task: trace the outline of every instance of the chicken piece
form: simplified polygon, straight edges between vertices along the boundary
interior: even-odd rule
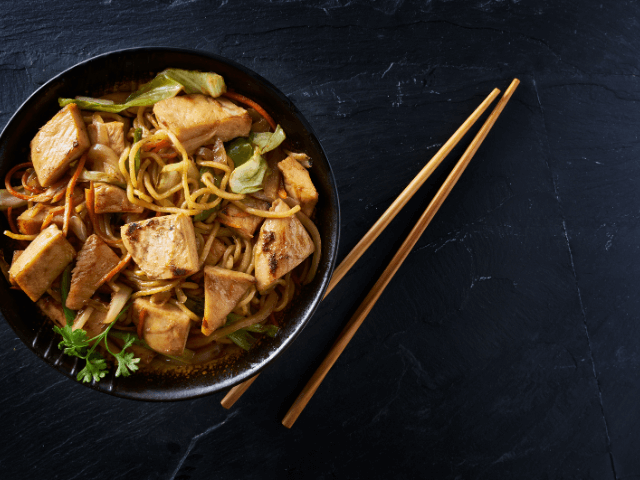
[[[23,212],[17,217],[17,226],[20,233],[28,235],[38,234],[47,215],[52,208],[51,206],[42,204],[37,204]]]
[[[17,284],[33,301],[37,301],[40,297],[73,259],[76,253],[73,247],[66,239],[56,225],[52,224],[40,233],[27,247],[11,267],[9,271],[10,276],[14,278]]]
[[[61,303],[55,300],[51,297],[47,295],[39,299],[36,303],[40,309],[43,314],[50,319],[57,325],[63,329],[66,324],[66,320],[63,309]]]
[[[121,234],[124,245],[136,263],[151,279],[169,279],[191,275],[199,270],[199,260],[193,223],[190,217],[182,213],[152,218],[139,222],[126,224],[121,227]]]
[[[263,291],[270,287],[275,281],[289,272],[315,251],[315,246],[310,236],[302,224],[295,216],[279,219],[267,219],[262,225],[255,248],[255,274],[258,290]],[[283,200],[277,199],[270,210],[281,213],[290,209]]]
[[[95,309],[92,313],[82,328],[87,334],[87,338],[91,339],[100,334],[109,326],[103,323],[106,318],[107,312]],[[108,308],[102,301],[101,304]]]
[[[124,212],[125,213],[144,213],[144,207],[133,204],[128,200],[126,190],[111,184],[99,182],[95,184],[95,214]]]
[[[39,130],[31,142],[31,159],[40,185],[44,187],[50,186],[64,174],[70,162],[81,156],[89,148],[90,143],[86,128],[79,107],[75,104],[69,104],[63,108]]]
[[[282,183],[282,174],[276,165],[286,157],[282,152],[281,148],[277,148],[267,153],[266,156],[268,167],[263,183],[264,187],[262,191],[257,192],[253,195],[261,193],[271,202],[277,198],[279,198],[278,191],[280,190]]]
[[[153,303],[147,297],[136,298],[133,304],[133,320],[136,325],[143,321],[142,327],[138,327],[138,331],[142,330],[142,337],[153,350],[162,354],[178,356],[183,354],[190,327],[191,322],[187,314],[174,305],[168,303],[161,306]]]
[[[209,335],[224,324],[227,316],[235,307],[249,289],[257,280],[251,275],[244,273],[213,266],[206,266],[204,270],[205,276],[205,307],[201,330],[204,335]]]
[[[119,157],[125,149],[125,141],[124,124],[121,122],[115,121],[102,124],[107,136],[106,142],[99,142],[98,126],[94,124],[87,125],[87,130],[91,144],[103,143],[105,146],[110,147]]]
[[[205,259],[205,265],[210,265],[215,266],[220,260],[223,256],[225,252],[227,247],[223,242],[216,238],[214,239],[209,253]]]
[[[160,125],[174,133],[182,143],[187,152],[191,153],[199,147],[208,143],[215,135],[224,142],[240,136],[248,136],[251,128],[252,121],[247,111],[225,98],[220,97],[216,99],[200,94],[192,94],[173,97],[154,104],[153,111]]]
[[[311,180],[307,169],[291,156],[289,156],[277,164],[282,173],[286,192],[300,203],[302,212],[307,216],[311,216],[318,200],[318,194],[316,189]]]
[[[252,239],[255,231],[265,218],[250,214],[242,210],[230,202],[229,204],[218,213],[217,220],[221,223],[235,229],[243,238]],[[262,210],[268,210],[270,203],[251,197],[247,197],[240,202],[252,208]]]
[[[13,266],[19,257],[24,251],[25,250],[16,250],[13,252],[11,265]],[[9,269],[9,280],[12,285],[17,286],[17,284],[15,280],[11,274]]]
[[[96,291],[99,286],[99,281],[119,263],[120,259],[108,245],[95,234],[92,234],[83,245],[77,256],[77,261],[72,273],[70,290],[66,302],[66,306],[73,310],[78,310],[82,308]]]

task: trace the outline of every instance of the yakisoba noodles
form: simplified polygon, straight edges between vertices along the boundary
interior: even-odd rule
[[[8,275],[13,287],[26,293],[54,323],[66,353],[85,359],[87,365],[78,378],[86,381],[102,379],[108,367],[103,357],[115,359],[116,375],[127,375],[142,365],[158,366],[206,363],[250,348],[263,335],[276,335],[281,317],[303,284],[311,282],[317,270],[321,251],[320,236],[313,220],[318,195],[309,175],[310,159],[305,153],[288,151],[284,131],[256,102],[227,90],[223,78],[215,74],[168,69],[133,93],[113,93],[100,98],[60,99],[61,110],[33,137],[29,161],[16,166],[7,173],[0,203],[5,206],[11,230],[4,233],[17,242]]]

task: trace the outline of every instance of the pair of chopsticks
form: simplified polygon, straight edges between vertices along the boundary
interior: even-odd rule
[[[298,396],[282,421],[284,426],[290,429],[325,377],[379,298],[382,293],[437,212],[493,126],[520,82],[516,77],[512,82],[471,143],[461,157],[382,274],[342,331],[326,357]],[[452,136],[439,150],[389,207],[336,269],[325,294],[325,298],[374,241],[479,118],[498,95],[500,90],[494,89]],[[242,395],[256,379],[258,375],[231,389],[221,402],[223,408],[230,408]]]

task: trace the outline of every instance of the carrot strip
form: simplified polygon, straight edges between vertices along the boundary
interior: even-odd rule
[[[5,177],[5,186],[8,192],[15,197],[24,200],[30,200],[33,196],[29,195],[25,195],[20,193],[15,190],[11,184],[11,180],[15,172],[23,168],[28,168],[33,166],[32,162],[26,162],[17,165],[12,168],[8,172]]]
[[[18,234],[19,232],[13,219],[13,208],[8,206],[7,211],[7,217],[10,228],[10,230],[14,233]]]
[[[126,253],[128,254],[109,272],[98,282],[98,287],[105,283],[110,281],[114,276],[124,269],[132,257],[130,253]]]
[[[148,151],[152,151],[155,153],[161,149],[167,147],[171,145],[170,141],[166,139],[163,139],[153,143],[148,143],[142,146],[143,151],[148,152]]]
[[[233,100],[237,101],[253,108],[267,121],[273,130],[276,130],[277,125],[269,114],[258,104],[254,101],[244,96],[234,92],[227,91],[223,95]]]
[[[81,156],[79,161],[75,172],[67,186],[65,198],[65,206],[63,226],[63,235],[66,237],[68,233],[69,224],[71,217],[71,211],[73,207],[73,203],[71,199],[78,178],[81,172],[84,167],[87,156],[86,154]]]
[[[61,206],[53,208],[48,212],[48,213],[43,222],[41,226],[41,231],[48,227],[53,221],[56,215],[62,212],[66,209],[66,206]]]
[[[144,326],[145,321],[148,311],[146,310],[141,310],[139,315],[139,319],[138,324],[136,330],[137,336],[141,339],[143,338]]]

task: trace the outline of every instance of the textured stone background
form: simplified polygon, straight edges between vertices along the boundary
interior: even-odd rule
[[[314,127],[329,156],[337,178],[342,209],[342,258],[429,158],[494,86],[504,89],[516,75],[523,83],[442,209],[292,430],[280,426],[282,415],[433,194],[463,148],[459,147],[326,301],[294,345],[267,370],[230,412],[219,407],[222,394],[180,403],[150,404],[123,400],[94,392],[64,377],[37,359],[17,338],[6,322],[0,322],[0,478],[10,479],[130,479],[430,478],[445,479],[559,478],[640,479],[639,430],[640,362],[637,285],[640,272],[637,260],[640,211],[639,175],[640,83],[638,3],[617,1],[495,0],[451,1],[365,0],[205,2],[196,0],[71,2],[0,2],[0,126],[41,83],[77,62],[114,49],[146,45],[171,45],[221,54],[257,71],[290,97]]]

